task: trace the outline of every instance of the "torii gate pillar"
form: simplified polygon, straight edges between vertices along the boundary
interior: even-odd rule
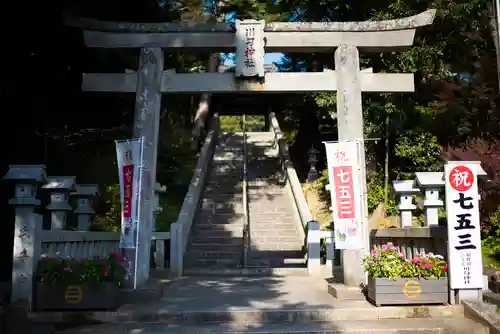
[[[351,286],[359,286],[360,283],[365,282],[365,275],[361,263],[366,252],[369,252],[369,234],[367,200],[366,173],[365,155],[363,137],[364,139],[362,104],[362,90],[360,77],[359,54],[358,50],[354,45],[339,45],[335,52],[335,70],[337,74],[338,91],[337,92],[337,107],[338,141],[360,141],[360,150],[359,154],[360,158],[361,189],[362,199],[355,203],[361,203],[363,217],[362,230],[364,249],[356,250],[342,250],[342,263],[344,284]]]
[[[139,215],[140,227],[138,231],[138,244],[136,249],[124,249],[124,255],[128,260],[137,261],[136,267],[136,286],[142,286],[149,277],[150,251],[153,226],[153,199],[156,180],[157,151],[158,145],[161,102],[161,90],[164,61],[164,54],[161,48],[141,48],[139,67],[137,73],[137,82],[133,134],[134,138],[144,137],[144,143],[142,160],[142,179],[141,200],[139,204]]]

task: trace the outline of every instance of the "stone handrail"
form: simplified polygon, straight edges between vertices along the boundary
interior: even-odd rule
[[[200,200],[202,196],[206,181],[206,176],[212,162],[214,151],[218,137],[219,131],[219,115],[215,113],[210,128],[200,152],[199,158],[179,215],[177,221],[171,225],[171,242],[170,265],[172,275],[181,276],[183,271],[183,256],[186,248],[191,227],[199,206]]]
[[[299,225],[297,229],[301,235],[307,246],[307,268],[309,275],[320,275],[321,261],[320,257],[321,249],[321,240],[324,235],[320,230],[320,226],[318,222],[314,220],[313,216],[310,210],[300,182],[289,154],[288,146],[285,141],[277,119],[274,113],[270,113],[269,116],[271,131],[274,133],[275,143],[278,147],[282,168],[286,176],[287,186],[290,192],[294,202],[298,218]],[[333,245],[333,239],[329,242]]]
[[[287,180],[289,184],[302,226],[302,230],[307,230],[307,225],[309,222],[314,220],[305,197],[302,187],[289,154],[288,146],[285,141],[277,119],[274,113],[270,113],[270,122],[271,130],[274,134],[275,141],[278,146],[283,170],[286,174]]]

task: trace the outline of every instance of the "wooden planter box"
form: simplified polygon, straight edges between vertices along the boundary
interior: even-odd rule
[[[120,304],[120,288],[113,283],[93,283],[77,285],[57,285],[37,283],[36,288],[35,308],[40,311],[71,310],[116,310]]]
[[[448,277],[425,279],[418,278],[412,279],[400,279],[394,280],[383,278],[378,278],[374,279],[369,277],[367,289],[367,298],[373,303],[378,306],[383,305],[436,304],[444,304],[448,303]]]

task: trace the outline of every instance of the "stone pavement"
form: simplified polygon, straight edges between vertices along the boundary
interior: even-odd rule
[[[292,276],[290,277],[204,277],[183,278],[169,284],[165,289],[162,299],[151,303],[124,306],[116,312],[94,312],[92,320],[104,322],[104,324],[71,329],[59,332],[69,334],[98,333],[184,333],[188,334],[205,333],[374,333],[442,333],[487,334],[484,328],[464,318],[462,306],[419,307],[415,308],[389,307],[377,308],[363,300],[338,300],[327,294],[327,283],[319,278]]]

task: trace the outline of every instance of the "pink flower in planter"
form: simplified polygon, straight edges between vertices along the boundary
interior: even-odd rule
[[[448,269],[447,265],[445,265],[441,268],[445,271]]]
[[[414,257],[413,261],[414,263],[418,263],[420,260],[420,258],[416,257]]]
[[[431,265],[432,264],[429,263],[425,264],[425,268],[428,269],[432,268],[431,267]]]
[[[425,267],[425,264],[420,264],[420,268],[423,269],[425,269],[426,265]]]

